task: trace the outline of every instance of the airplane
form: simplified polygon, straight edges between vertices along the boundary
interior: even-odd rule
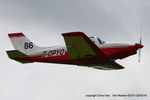
[[[104,41],[98,37],[89,37],[85,34],[82,32],[70,32],[66,33],[61,33],[64,38],[66,46],[60,46],[44,47],[40,47],[36,45],[27,38],[26,37],[23,33],[12,33],[8,34],[9,37],[13,45],[16,50],[12,50],[6,51],[9,58],[24,64],[26,63],[41,62],[50,63],[65,64],[82,66],[94,68],[102,70],[116,70],[126,68],[116,62],[117,59],[122,59],[132,55],[136,54],[138,50],[141,50],[142,47],[143,49],[142,40],[140,37],[140,43],[131,44],[123,43],[108,43]],[[139,60],[140,58],[140,53],[141,51],[139,51]]]

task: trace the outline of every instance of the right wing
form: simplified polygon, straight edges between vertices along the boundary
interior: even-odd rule
[[[108,57],[104,54],[104,52],[100,50],[101,49],[97,47],[83,32],[71,32],[69,33],[64,33],[62,34],[64,38],[68,52],[71,59],[87,58],[95,56],[98,56],[104,58]]]
[[[105,70],[111,70],[124,69],[124,67],[116,62],[109,62],[107,63],[102,65],[94,66],[93,67],[93,68]]]

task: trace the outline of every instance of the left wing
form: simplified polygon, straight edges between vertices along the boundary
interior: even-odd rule
[[[87,58],[95,56],[98,56],[103,58],[107,58],[107,57],[102,50],[95,45],[83,32],[69,32],[71,33],[66,33],[62,34],[64,38],[68,52],[71,59]]]

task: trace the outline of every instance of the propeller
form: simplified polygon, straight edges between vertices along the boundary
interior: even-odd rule
[[[141,47],[138,51],[138,63],[140,63],[141,55]],[[139,44],[142,44],[142,36],[143,30],[141,28],[141,34]]]

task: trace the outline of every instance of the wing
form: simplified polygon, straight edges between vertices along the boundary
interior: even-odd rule
[[[110,62],[102,65],[94,66],[93,67],[93,68],[105,70],[113,70],[120,69],[124,69],[124,67],[116,62]]]
[[[106,58],[107,57],[93,42],[82,32],[72,32],[68,33],[64,33],[62,34],[64,38],[68,52],[71,59],[73,59],[86,58],[95,56],[104,57]]]

